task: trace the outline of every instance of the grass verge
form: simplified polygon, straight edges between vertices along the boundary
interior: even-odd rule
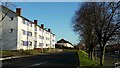
[[[79,57],[80,67],[81,68],[102,68],[99,64],[99,59],[98,58],[94,60],[92,60],[88,57],[88,53],[82,50],[78,51],[78,50],[64,49],[64,51],[68,51],[77,52]]]
[[[99,65],[99,61],[95,60],[94,61],[90,60],[89,56],[88,58],[88,53],[84,52],[86,51],[81,50],[79,51],[78,52],[80,64],[80,67],[91,68],[101,68]]]
[[[38,49],[34,50],[2,50],[1,54],[2,52],[2,57],[6,57],[15,56],[19,56],[32,55],[36,55],[46,53],[52,53],[57,52],[57,49],[43,49],[43,52],[41,49]]]

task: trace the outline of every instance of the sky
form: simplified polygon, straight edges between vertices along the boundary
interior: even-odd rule
[[[44,24],[45,28],[50,28],[52,32],[56,35],[56,41],[60,40],[61,38],[65,38],[64,39],[69,41],[73,44],[77,44],[79,42],[78,35],[74,32],[71,24],[72,20],[72,18],[74,15],[75,11],[79,8],[80,4],[79,2],[18,2],[13,4],[17,5],[16,6],[22,9],[22,16],[23,16],[32,21],[37,20],[38,20],[38,25]]]

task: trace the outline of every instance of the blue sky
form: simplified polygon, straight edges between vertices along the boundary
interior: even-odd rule
[[[38,20],[38,24],[41,25],[39,24],[44,24],[46,28],[50,28],[52,31],[56,36],[56,41],[61,40],[59,39],[63,38],[69,41],[73,44],[79,43],[78,42],[78,35],[74,32],[73,32],[71,24],[72,18],[76,10],[79,8],[80,4],[81,3],[75,2],[22,2],[24,3],[20,2],[19,3],[15,3],[15,5],[18,5],[16,6],[22,8],[22,16],[26,17],[27,18],[32,21],[36,20],[34,19]]]

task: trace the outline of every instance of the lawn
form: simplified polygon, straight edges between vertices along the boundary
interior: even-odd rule
[[[2,55],[3,57],[12,56],[20,56],[29,55],[40,54],[41,52],[37,50],[4,50],[2,51]]]
[[[87,53],[84,51],[81,50],[79,51],[78,52],[80,62],[80,66],[83,67],[96,68],[100,67],[99,66],[99,61],[93,60],[95,61],[90,60],[90,58],[89,58]]]
[[[82,67],[83,68],[103,68],[99,66],[99,59],[97,57],[97,59],[93,61],[88,57],[88,53],[86,53],[86,52],[82,50],[78,51],[78,50],[64,49],[64,51],[67,51],[78,52],[79,60],[80,64],[80,68]]]
[[[1,52],[3,57],[14,56],[19,56],[32,55],[42,54],[47,53],[52,53],[57,52],[57,49],[43,49],[43,51],[38,49],[36,50],[2,50]]]

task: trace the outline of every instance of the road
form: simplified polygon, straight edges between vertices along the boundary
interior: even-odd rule
[[[120,54],[110,53],[105,53],[104,58],[104,66],[113,66],[114,68],[115,64],[115,63],[120,62]],[[100,52],[97,52],[97,57],[100,57]]]
[[[15,68],[43,68],[41,67],[46,68],[67,68],[65,67],[74,68],[80,68],[78,67],[79,65],[79,61],[78,56],[76,52],[62,52],[58,53],[48,54],[42,55],[30,56],[30,57],[15,59],[9,60],[5,60],[4,59],[2,68],[12,68],[10,67]]]
[[[120,54],[118,55],[119,54],[109,53],[105,53],[105,58],[104,56],[105,59],[104,66],[115,66],[115,63],[120,62]]]

